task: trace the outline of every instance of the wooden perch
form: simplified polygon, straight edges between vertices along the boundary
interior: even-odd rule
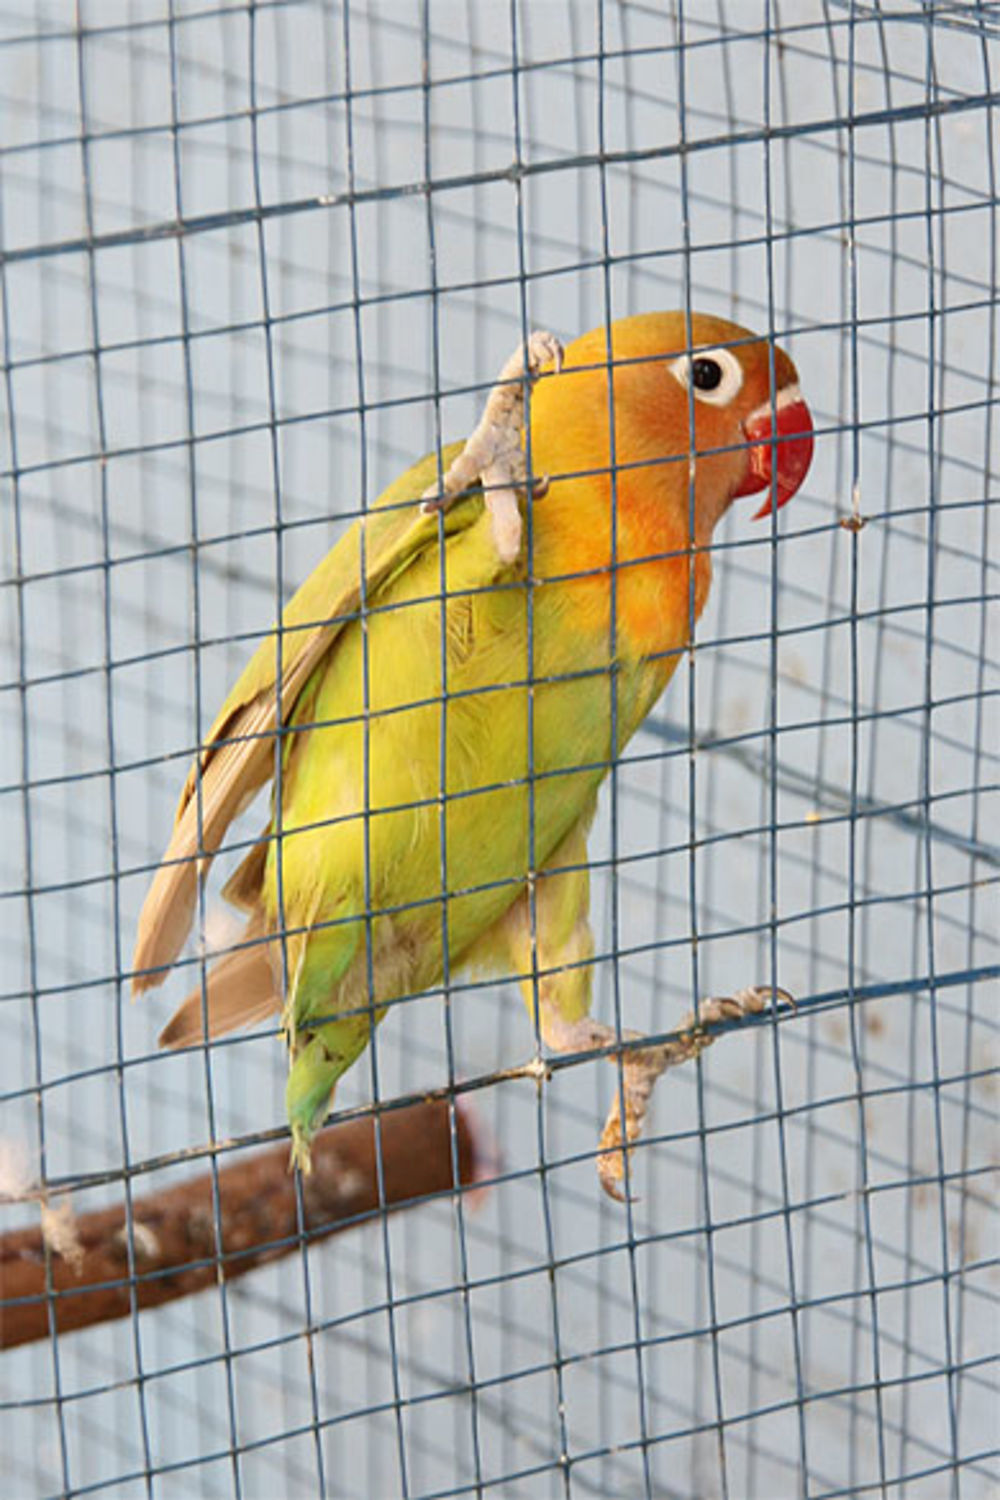
[[[130,1315],[133,1304],[142,1309],[189,1295],[299,1250],[301,1244],[294,1177],[289,1174],[287,1145],[262,1150],[218,1171],[219,1217],[214,1208],[211,1177],[208,1173],[133,1203],[131,1240],[134,1247],[134,1277],[129,1276],[127,1216],[120,1206],[80,1216],[71,1227],[76,1249],[71,1257],[52,1252],[39,1226],[0,1235],[0,1349],[48,1337],[50,1306],[59,1333]],[[312,1239],[323,1237],[378,1209],[375,1121],[366,1118],[329,1127],[314,1139],[312,1174],[302,1182],[304,1226]],[[381,1115],[384,1204],[395,1208],[454,1186],[450,1111],[446,1102],[436,1099]],[[455,1113],[458,1176],[461,1184],[474,1182],[481,1157],[467,1109]],[[53,1297],[46,1290],[46,1260],[51,1267]]]

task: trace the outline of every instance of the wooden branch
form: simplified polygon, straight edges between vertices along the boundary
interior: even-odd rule
[[[59,1333],[130,1315],[133,1305],[144,1308],[189,1295],[301,1249],[294,1178],[288,1171],[288,1148],[284,1145],[260,1151],[218,1171],[218,1217],[209,1173],[133,1203],[131,1238],[134,1249],[134,1276],[130,1276],[125,1210],[120,1206],[80,1216],[72,1226],[75,1254],[54,1254],[38,1226],[0,1235],[0,1349],[48,1337],[51,1307]],[[367,1118],[328,1127],[313,1143],[313,1172],[303,1180],[304,1226],[312,1240],[336,1232],[379,1208],[374,1119]],[[395,1208],[453,1187],[451,1115],[446,1101],[434,1100],[383,1113],[380,1124],[385,1205]],[[474,1183],[481,1155],[467,1108],[455,1113],[458,1175],[462,1184]],[[54,1296],[46,1291],[46,1262],[50,1267]]]

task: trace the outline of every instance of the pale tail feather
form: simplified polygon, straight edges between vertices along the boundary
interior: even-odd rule
[[[269,777],[273,760],[273,741],[267,737],[224,745],[214,755],[203,776],[200,797],[200,830],[198,797],[192,797],[178,819],[162,863],[154,876],[141,913],[133,962],[133,992],[138,993],[161,983],[182,949],[194,917],[199,872],[203,877],[232,820]],[[251,734],[261,732],[253,722],[240,726],[240,732]]]
[[[271,943],[251,941],[249,945],[230,951],[212,965],[207,974],[208,1037],[215,1038],[238,1028],[254,1025],[281,1010],[281,1001],[276,990],[270,957]],[[202,991],[200,987],[188,996],[167,1024],[159,1038],[160,1046],[175,1049],[205,1041]]]
[[[267,858],[271,841],[265,830],[265,835],[250,851],[237,867],[224,886],[221,893],[224,900],[239,909],[252,913],[259,908]]]
[[[261,695],[215,731],[218,737],[226,736],[227,743],[211,746],[202,763],[200,794],[200,831],[196,772],[189,775],[172,837],[150,888],[140,916],[133,965],[133,994],[160,984],[183,948],[195,913],[198,875],[205,876],[231,822],[242,812],[273,773],[276,702],[273,690]],[[318,628],[284,674],[281,698],[283,717],[287,718],[309,676],[328,647],[335,628]]]

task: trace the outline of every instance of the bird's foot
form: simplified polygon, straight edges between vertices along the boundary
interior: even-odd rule
[[[641,1033],[629,1031],[618,1032],[586,1015],[574,1021],[566,1021],[555,1007],[543,1009],[541,1017],[543,1039],[548,1047],[563,1054],[602,1050],[640,1039]],[[629,1143],[639,1135],[650,1092],[660,1069],[650,1067],[645,1049],[630,1049],[621,1055],[627,1121],[635,1122]],[[620,1101],[615,1102],[602,1135],[597,1162],[598,1177],[608,1195],[620,1200],[624,1197],[621,1186],[624,1175],[624,1160],[621,1148],[622,1136],[618,1111]],[[607,1059],[616,1064],[619,1055],[612,1055]],[[638,1102],[645,1086],[646,1100]],[[650,1079],[647,1087],[643,1081],[647,1074]]]
[[[662,1044],[628,1050],[621,1056],[621,1086],[612,1105],[601,1137],[597,1165],[601,1185],[612,1198],[623,1202],[626,1161],[641,1134],[651,1095],[657,1079],[667,1069],[695,1058],[717,1039],[707,1028],[763,1012],[774,999],[775,1005],[786,1004],[795,1010],[795,1000],[786,990],[769,986],[753,986],[738,991],[732,996],[707,998],[684,1017],[674,1038]]]
[[[521,440],[525,419],[526,392],[546,364],[553,363],[557,374],[562,366],[563,346],[555,336],[543,331],[531,332],[526,345],[518,349],[505,363],[487,399],[483,415],[462,450],[449,467],[440,485],[433,485],[423,495],[424,513],[447,508],[459,494],[481,481],[490,515],[494,541],[501,561],[509,565],[520,553],[523,529],[517,494],[526,486],[526,466]],[[533,485],[533,494],[538,499],[548,485],[543,479]]]

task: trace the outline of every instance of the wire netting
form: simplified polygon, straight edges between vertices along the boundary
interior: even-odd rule
[[[466,1100],[492,1147],[485,1182],[393,1216],[370,1213],[348,1233],[192,1298],[5,1353],[0,1369],[4,1495],[403,1496],[986,1496],[997,1491],[998,1274],[995,1183],[998,933],[996,552],[988,521],[998,477],[998,206],[1000,12],[950,0],[259,0],[15,0],[0,16],[0,270],[4,426],[2,630],[2,1125],[7,1187],[32,1180],[79,1212],[137,1195],[283,1134],[284,1057],[273,1026],[175,1056],[155,1038],[185,980],[133,1006],[127,996],[136,919],[190,755],[249,652],[334,538],[415,456],[471,429],[495,371],[532,326],[570,336],[632,311],[680,307],[718,313],[775,338],[796,359],[818,431],[807,484],[772,528],[735,507],[716,536],[713,592],[692,652],[605,787],[591,844],[597,1014],[663,1037],[701,995],[776,977],[799,1008],[737,1029],[661,1083],[626,1207],[599,1194],[593,1149],[615,1082],[607,1064],[576,1059],[540,1084],[520,1070],[535,1048],[515,989],[463,978],[397,1007],[337,1092],[337,1113],[364,1112],[441,1087]],[[36,1202],[5,1207],[3,1228],[37,1222]],[[141,1273],[132,1218],[124,1280]]]

